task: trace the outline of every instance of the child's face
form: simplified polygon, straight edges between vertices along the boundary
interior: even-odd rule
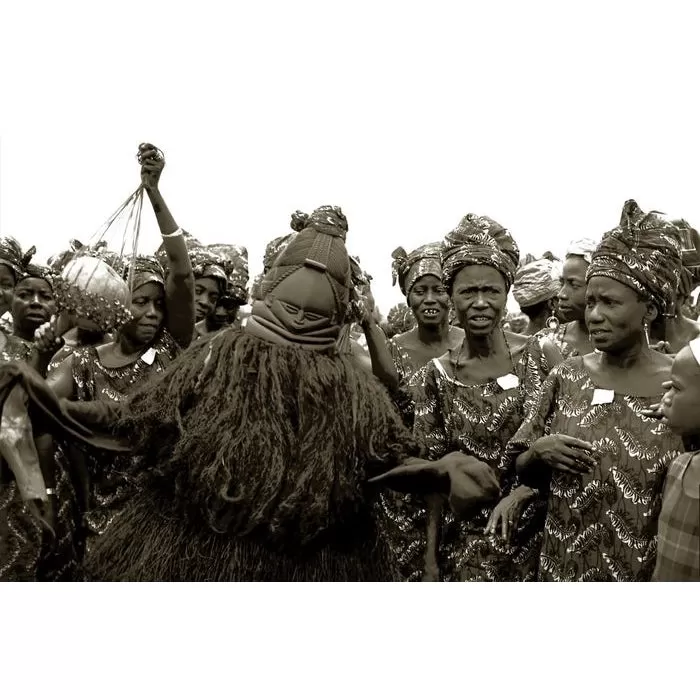
[[[671,380],[664,385],[668,389],[661,402],[661,412],[667,425],[676,433],[683,436],[695,435],[700,434],[700,367],[689,348],[685,347],[678,354],[673,362]]]

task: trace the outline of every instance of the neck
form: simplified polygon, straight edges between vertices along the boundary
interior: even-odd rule
[[[602,356],[603,363],[616,368],[626,369],[651,359],[651,350],[643,338],[632,346],[614,354],[604,352]]]
[[[145,349],[147,344],[140,343],[130,338],[124,334],[120,334],[118,341],[118,345],[122,353],[126,356],[134,355],[139,353]]]
[[[682,441],[683,439],[684,450],[687,452],[695,452],[700,450],[700,434],[691,435],[683,436]]]
[[[544,328],[546,324],[546,319],[542,317],[535,317],[529,321],[528,325],[525,331],[525,335],[534,335]]]
[[[34,341],[34,328],[30,329],[24,328],[15,324],[14,329],[14,335],[25,341],[32,342]]]
[[[424,344],[429,346],[442,344],[449,337],[449,322],[446,320],[440,324],[432,326],[418,325],[417,330],[418,339]]]
[[[499,326],[489,334],[482,336],[473,336],[465,332],[465,338],[462,348],[467,358],[486,357],[498,354],[499,352],[507,350],[504,333]]]

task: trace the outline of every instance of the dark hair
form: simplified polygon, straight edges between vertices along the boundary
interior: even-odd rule
[[[531,319],[535,318],[552,309],[554,301],[554,298],[548,299],[528,307],[520,307],[522,313]]]

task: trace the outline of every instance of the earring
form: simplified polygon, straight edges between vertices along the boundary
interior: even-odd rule
[[[552,315],[546,321],[546,325],[552,333],[556,333],[559,329],[560,323],[556,316]]]
[[[645,320],[644,323],[644,332],[647,345],[651,345],[650,339],[649,326],[649,322]]]

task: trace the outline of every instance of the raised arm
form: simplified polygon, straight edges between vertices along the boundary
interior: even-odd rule
[[[152,205],[163,239],[163,248],[167,256],[169,270],[166,282],[166,291],[167,329],[181,347],[186,348],[190,343],[194,334],[195,313],[194,304],[194,278],[183,232],[178,226],[165,202],[159,188],[159,182],[165,163],[160,151],[151,144],[141,144],[139,151],[140,160],[142,165],[141,174],[142,183]]]

